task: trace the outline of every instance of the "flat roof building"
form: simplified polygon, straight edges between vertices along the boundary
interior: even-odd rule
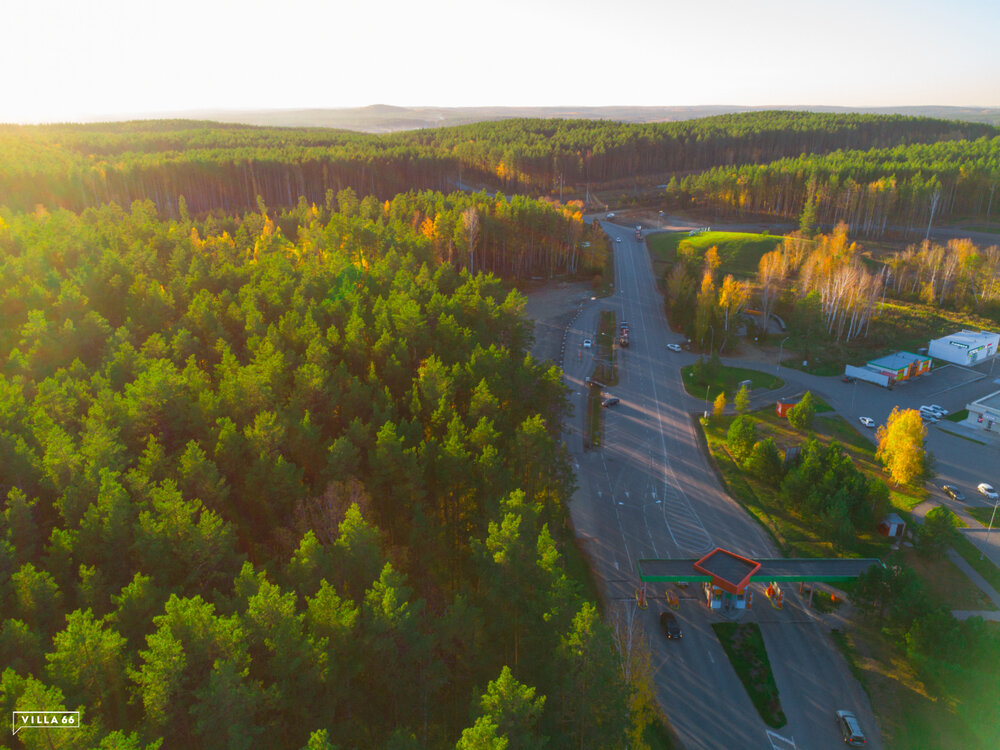
[[[920,355],[901,351],[867,362],[866,368],[889,377],[892,382],[902,381],[929,371],[931,366],[931,357],[927,355]]]
[[[1000,391],[996,391],[967,405],[969,415],[963,424],[981,428],[990,431],[1000,430]]]
[[[931,341],[928,348],[929,356],[963,366],[970,366],[996,355],[1000,339],[1000,334],[987,331],[977,331],[964,330]]]

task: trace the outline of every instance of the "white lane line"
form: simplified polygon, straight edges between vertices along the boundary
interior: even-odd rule
[[[669,460],[665,444],[663,429],[662,417],[652,364],[652,358],[647,358],[648,366],[659,428],[659,433],[664,464],[664,479],[666,483],[666,475],[668,468],[673,473],[669,465]],[[701,529],[710,546],[712,542],[712,538],[694,509],[688,501],[687,505],[691,515]],[[635,256],[630,253],[631,266],[633,275],[633,282],[637,300],[640,299],[637,273],[635,269]],[[639,306],[639,317],[642,322],[643,330],[646,330],[645,315],[641,302]],[[668,522],[667,525],[668,531],[676,545],[676,540]],[[678,486],[681,496],[687,501],[685,493]]]
[[[712,655],[710,651],[707,652],[707,653],[710,660],[714,665],[715,661],[714,663],[714,658]]]

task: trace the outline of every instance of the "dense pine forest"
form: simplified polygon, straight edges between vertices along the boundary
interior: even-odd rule
[[[957,140],[865,150],[841,150],[827,154],[812,154],[760,164],[720,167],[671,181],[666,192],[670,206],[687,209],[694,205],[715,210],[722,216],[765,215],[797,219],[808,207],[818,221],[832,225],[844,221],[857,236],[881,236],[888,228],[922,237],[925,229],[935,221],[968,218],[990,221],[1000,216],[1000,137]]]
[[[448,215],[445,196],[411,195],[367,208],[344,190],[334,210],[305,206],[295,243],[264,213],[229,219],[160,221],[151,205],[3,215],[0,231],[2,385],[0,439],[4,511],[0,519],[1,702],[7,712],[23,705],[83,708],[86,728],[59,739],[77,747],[201,747],[303,747],[314,731],[316,746],[453,747],[463,731],[523,733],[523,746],[617,746],[628,731],[630,686],[623,683],[608,631],[563,568],[570,472],[556,441],[565,397],[558,373],[524,355],[531,333],[522,316],[523,296],[439,257],[445,250],[420,227]],[[513,248],[532,228],[514,223],[497,231]],[[484,710],[480,695],[500,695]]]
[[[796,112],[763,112],[670,123],[630,125],[608,122],[569,120],[515,120],[379,136],[317,129],[256,128],[191,121],[157,121],[79,126],[0,127],[0,205],[31,211],[37,204],[79,210],[109,202],[128,205],[135,200],[152,200],[162,214],[179,218],[178,196],[184,195],[189,210],[197,214],[215,210],[243,213],[255,209],[258,195],[270,206],[293,206],[300,195],[312,202],[323,203],[326,191],[348,188],[383,200],[410,189],[452,190],[459,181],[494,186],[507,192],[548,193],[570,184],[582,193],[586,187],[649,175],[686,174],[723,166],[764,163],[802,155],[997,137],[999,130],[988,125],[885,115],[843,115]]]
[[[574,482],[559,436],[567,398],[557,369],[528,355],[532,334],[516,282],[533,277],[604,274],[610,248],[599,226],[584,224],[581,202],[554,200],[561,186],[607,185],[639,176],[674,175],[666,196],[678,206],[798,217],[808,205],[819,221],[848,222],[852,232],[876,233],[894,221],[924,223],[936,216],[993,216],[1000,136],[987,125],[899,117],[772,112],[652,125],[530,119],[379,136],[325,130],[254,128],[193,121],[0,128],[0,707],[82,710],[84,728],[56,736],[25,733],[5,743],[74,748],[605,748],[644,747],[643,728],[656,717],[641,648],[623,650],[584,587],[566,507]],[[926,245],[892,261],[901,294],[994,305],[995,292],[973,284],[971,270],[998,260],[971,247]],[[706,278],[693,255],[673,280],[697,334],[718,305],[726,334],[752,294],[743,280]],[[821,267],[791,240],[770,255],[776,278],[867,280],[841,229],[822,239],[844,262]],[[815,319],[848,339],[865,326],[872,295],[823,302]],[[455,192],[467,183],[501,192]]]

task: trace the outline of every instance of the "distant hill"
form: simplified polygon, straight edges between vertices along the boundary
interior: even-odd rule
[[[726,105],[658,107],[626,106],[591,107],[402,107],[387,105],[373,105],[359,108],[256,110],[207,110],[159,113],[141,117],[145,119],[192,118],[221,122],[280,127],[324,127],[372,133],[383,133],[458,125],[515,118],[555,118],[607,120],[634,123],[680,121],[725,114],[778,109],[830,113],[898,114],[908,116],[977,122],[1000,126],[1000,108],[932,106],[858,108],[828,106],[783,106],[753,107]]]

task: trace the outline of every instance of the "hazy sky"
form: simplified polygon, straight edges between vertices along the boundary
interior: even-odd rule
[[[0,122],[63,120],[184,110],[351,107],[375,104],[459,106],[484,105],[804,105],[887,106],[920,105],[1000,106],[1000,0],[826,0],[694,0],[682,3],[671,0],[498,0],[273,0],[0,0],[2,24]]]

